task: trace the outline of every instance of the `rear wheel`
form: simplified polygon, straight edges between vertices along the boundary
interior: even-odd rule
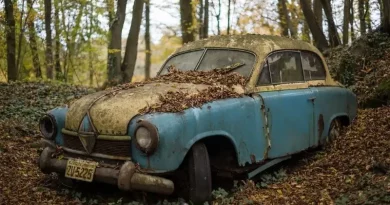
[[[188,166],[189,176],[189,198],[192,203],[197,204],[202,204],[207,201],[211,200],[212,185],[211,180],[211,174],[210,163],[208,154],[206,146],[202,143],[196,143],[192,148],[189,154]]]
[[[336,139],[340,137],[342,129],[342,125],[341,120],[336,118],[331,123],[328,135],[326,142],[327,145]]]

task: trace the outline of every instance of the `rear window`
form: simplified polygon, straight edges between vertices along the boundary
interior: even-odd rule
[[[300,52],[295,52],[288,51],[284,52],[278,52],[270,55],[267,59],[270,72],[270,76],[273,84],[287,83],[296,82],[300,82],[304,81],[301,63]]]
[[[317,54],[310,52],[306,51],[302,51],[301,53],[302,59],[302,64],[306,80],[321,80],[326,78],[326,75],[323,63],[319,56]]]

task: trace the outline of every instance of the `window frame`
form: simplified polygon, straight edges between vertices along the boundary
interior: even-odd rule
[[[202,48],[192,49],[176,53],[172,55],[168,58],[165,61],[162,65],[156,76],[159,76],[161,73],[166,64],[170,59],[174,57],[185,53],[203,50],[203,52],[193,71],[197,71],[205,55],[208,50],[228,50],[239,51],[249,53],[253,55],[254,56],[254,60],[253,65],[251,69],[250,73],[247,78],[247,84],[253,76],[254,69],[257,64],[258,60],[258,57],[256,53],[252,51],[244,49],[237,48],[217,47],[204,47],[206,48]]]
[[[258,79],[256,83],[256,87],[261,86],[280,85],[287,84],[302,83],[306,82],[306,81],[302,65],[302,61],[301,50],[298,50],[286,49],[284,50],[279,50],[271,52],[265,57],[263,62],[261,66],[262,66],[261,72],[260,73],[258,77]],[[270,63],[269,65],[268,58],[272,55],[273,55],[277,53],[284,53],[287,52],[298,53],[301,66],[301,70],[303,78],[303,81],[285,82],[278,83],[274,83],[272,77],[270,67]],[[263,71],[263,69],[265,62],[268,63],[268,69],[271,83],[269,84],[260,85],[258,84],[260,79],[261,74]]]
[[[306,50],[300,50],[301,59],[301,63],[303,74],[304,72],[303,65],[302,61],[303,63],[302,52],[312,53],[310,54],[312,54],[316,57],[321,61],[322,68],[324,73],[325,74],[323,78],[319,79],[312,79],[306,80],[306,77],[304,73],[304,78],[306,82],[311,81],[326,80],[327,76],[327,72],[326,71],[324,62],[322,58],[316,53],[312,51]]]
[[[308,50],[302,50],[286,49],[282,49],[280,50],[274,51],[269,53],[268,55],[264,57],[263,63],[261,65],[261,70],[257,79],[255,86],[256,87],[272,86],[279,85],[291,84],[298,83],[303,83],[312,81],[325,80],[326,80],[327,76],[327,72],[323,59],[316,53],[312,51]],[[281,52],[292,52],[299,53],[300,57],[301,65],[301,69],[303,76],[303,81],[287,82],[277,83],[273,83],[269,64],[268,59],[268,57],[276,53],[280,53]],[[325,76],[323,79],[306,79],[306,78],[303,67],[302,60],[303,62],[302,56],[302,52],[307,52],[313,54],[317,57],[318,57],[321,62],[323,70],[324,70]],[[271,83],[269,84],[265,84],[259,85],[260,78],[262,71],[263,73],[263,68],[266,63],[268,64],[268,70]]]

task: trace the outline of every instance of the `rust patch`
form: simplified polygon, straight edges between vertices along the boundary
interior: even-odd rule
[[[252,163],[256,163],[256,160],[255,155],[251,154],[250,156],[251,160]]]
[[[318,124],[318,136],[319,134],[318,139],[322,138],[321,137],[324,129],[324,122],[323,115],[321,114],[319,115]]]

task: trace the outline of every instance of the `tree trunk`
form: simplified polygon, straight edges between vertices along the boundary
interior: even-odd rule
[[[370,6],[370,2],[369,0],[365,0],[365,19],[368,31],[368,32],[372,32],[371,16]]]
[[[335,47],[341,44],[341,43],[334,20],[332,15],[332,11],[331,6],[329,0],[321,0],[322,5],[328,21],[329,31],[330,36],[329,37],[330,43],[332,47]]]
[[[145,44],[145,79],[149,79],[151,76],[150,77],[151,61],[151,51],[150,28],[150,0],[146,0],[145,3]]]
[[[27,24],[29,32],[29,43],[32,55],[33,65],[36,79],[37,78],[42,78],[42,74],[41,70],[40,61],[39,57],[38,52],[36,37],[36,33],[34,21],[35,21],[35,12],[33,8],[33,5],[32,0],[27,0],[27,5],[31,12],[31,16],[27,19]]]
[[[221,0],[218,0],[218,12],[216,16],[217,22],[217,35],[220,35],[221,33],[220,23],[221,11]]]
[[[11,0],[4,0],[5,10],[5,17],[6,25],[7,29],[5,29],[6,31],[7,51],[7,69],[8,81],[16,81],[18,78],[18,70],[16,66],[15,55],[16,44],[15,33],[15,23],[13,7],[13,1]]]
[[[309,26],[307,22],[307,21],[304,20],[303,24],[302,33],[302,40],[309,42],[311,42],[310,31]],[[301,19],[302,19],[302,12],[300,12],[298,18]],[[312,7],[311,0],[309,1],[310,7]]]
[[[286,13],[284,9],[285,5],[285,0],[278,0],[278,5],[277,3],[278,8],[279,20],[279,25],[281,29],[281,35],[286,37],[289,36],[288,26],[287,22],[287,18]]]
[[[44,0],[45,14],[45,20],[46,40],[46,75],[48,79],[53,79],[53,62],[52,45],[51,26],[51,6],[52,8],[51,0]]]
[[[111,14],[109,18],[110,20],[109,24],[110,28],[110,37],[108,49],[108,57],[107,62],[108,78],[109,84],[115,84],[120,83],[122,79],[121,70],[121,50],[122,30],[125,19],[126,12],[126,8],[127,0],[118,0],[117,4],[117,8],[115,17],[111,16],[113,13],[110,7],[114,8],[114,1],[110,0],[107,0],[108,7]]]
[[[349,36],[349,28],[350,18],[349,20],[350,14],[350,2],[349,0],[345,0],[344,3],[343,26],[343,44],[346,45],[348,44]]]
[[[317,22],[320,27],[321,30],[323,30],[323,12],[321,0],[313,0],[313,7],[315,18]]]
[[[60,28],[59,11],[59,0],[54,0],[54,6],[55,12],[54,10],[55,26],[55,49],[54,54],[55,68],[56,74],[55,76],[57,80],[63,80],[63,76],[61,68],[60,57],[60,53],[61,47],[60,38],[61,32]]]
[[[202,39],[203,35],[203,28],[204,24],[203,23],[203,19],[204,7],[203,0],[199,0],[199,20],[198,18],[199,32],[198,30],[199,34],[199,38]]]
[[[202,38],[208,38],[208,34],[209,18],[209,0],[204,0],[204,12],[203,27]]]
[[[138,42],[140,27],[142,19],[143,8],[144,4],[144,0],[135,0],[134,2],[133,9],[132,20],[130,29],[127,40],[125,53],[124,60],[121,66],[121,69],[123,73],[123,77],[122,82],[127,83],[127,82],[131,82],[133,75],[135,67],[137,55]]]
[[[351,41],[354,41],[355,39],[354,21],[354,8],[353,6],[354,0],[350,0],[350,21],[351,37]]]
[[[358,0],[359,15],[360,27],[360,31],[361,35],[362,35],[366,34],[366,25],[364,11],[365,11],[364,6],[364,0]]]
[[[287,8],[287,7],[286,3],[287,4],[286,0],[281,0],[281,4],[283,12],[286,17],[287,24],[290,35],[290,37],[291,37],[295,38],[296,36],[296,30],[295,30],[290,17],[289,12]]]
[[[389,33],[390,35],[390,1],[386,0],[387,1],[382,1],[383,7],[383,16],[382,23],[383,31]]]
[[[180,8],[181,24],[182,38],[182,42],[183,44],[194,41],[195,39],[194,22],[194,15],[192,1],[188,0],[180,0]]]
[[[89,28],[89,31],[87,36],[88,38],[88,53],[89,71],[89,84],[92,88],[93,84],[93,80],[94,72],[93,61],[92,44],[91,40],[92,41],[91,37],[93,33],[93,13],[94,9],[93,2],[95,1],[91,1],[90,4]]]
[[[227,22],[227,35],[231,34],[230,33],[230,25],[231,11],[231,0],[228,0],[228,8],[227,19],[228,17]]]
[[[314,39],[319,50],[323,51],[329,48],[328,43],[325,36],[318,23],[312,10],[311,9],[309,0],[300,0],[300,4],[304,15],[307,22],[312,33]]]
[[[19,26],[19,30],[18,47],[17,51],[16,66],[18,70],[19,72],[20,70],[21,52],[22,48],[24,32],[24,27],[23,22],[24,10],[25,2],[26,1],[22,0],[22,4],[20,13]],[[28,13],[27,16],[28,18]],[[26,20],[27,22],[27,17]]]

